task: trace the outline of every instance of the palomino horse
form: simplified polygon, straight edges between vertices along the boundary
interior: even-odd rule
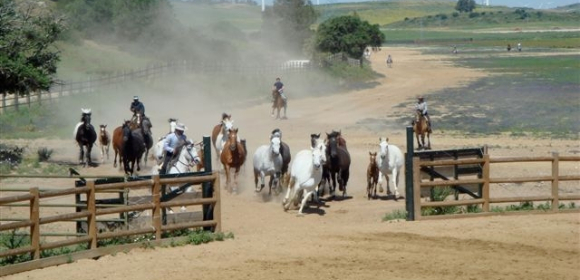
[[[417,110],[416,117],[413,124],[413,128],[415,133],[418,146],[418,149],[431,149],[430,142],[430,137],[431,129],[428,124],[427,119],[421,112],[422,111]],[[425,134],[427,137],[427,145],[425,145]]]
[[[376,197],[377,195],[377,185],[379,177],[379,170],[378,165],[376,160],[377,152],[369,152],[369,164],[367,168],[367,196],[369,200]]]
[[[276,89],[272,89],[272,100],[273,98],[272,110],[271,115],[274,116],[274,111],[277,110],[276,119],[287,119],[286,112],[286,107],[284,103],[285,103],[280,93]],[[283,107],[284,109],[284,117],[280,118],[280,111]]]
[[[109,133],[106,129],[107,125],[106,124],[102,124],[100,125],[99,134],[99,138],[98,136],[100,147],[101,145],[101,161],[104,162],[104,158],[106,154],[106,156],[108,161],[109,157],[109,151],[111,142],[111,138]]]
[[[298,215],[303,215],[303,210],[310,196],[314,196],[316,201],[318,201],[317,195],[315,190],[322,178],[323,165],[326,160],[326,147],[321,139],[317,139],[312,147],[309,149],[302,150],[296,154],[292,163],[290,174],[290,181],[286,195],[282,203],[284,210],[288,210],[292,206],[297,206],[300,199],[302,200],[298,213]]]
[[[379,158],[377,163],[379,167],[379,177],[378,181],[379,187],[379,191],[383,190],[382,189],[382,180],[383,176],[386,177],[387,183],[387,195],[390,191],[390,185],[394,185],[395,193],[395,200],[397,200],[399,196],[398,188],[399,180],[399,176],[401,172],[401,169],[404,163],[404,158],[403,154],[399,148],[394,145],[388,144],[388,138],[382,138],[382,136],[379,140],[379,153],[378,151]]]
[[[218,125],[214,126],[212,133],[211,140],[213,144],[216,154],[216,158],[220,163],[220,155],[228,138],[228,130],[233,129],[233,121],[231,118],[231,114],[222,113],[222,119]]]
[[[226,189],[231,193],[237,193],[237,179],[241,167],[244,163],[246,158],[246,151],[242,143],[238,141],[238,128],[228,130],[228,137],[223,150],[220,155],[220,159],[225,171],[226,181]],[[233,167],[234,171],[233,183],[230,177],[230,172]]]
[[[75,139],[80,149],[79,162],[86,166],[91,164],[91,151],[93,146],[97,139],[97,135],[94,128],[90,123],[91,119],[91,110],[82,108],[82,113],[81,122],[78,123],[75,128]],[[85,151],[86,153],[86,162],[85,159]]]
[[[282,155],[280,154],[281,142],[279,134],[275,134],[270,140],[270,145],[262,145],[257,148],[253,156],[253,160],[255,188],[255,192],[259,192],[265,187],[265,177],[270,175],[269,190],[268,194],[271,195],[273,184],[275,192],[279,192],[281,169],[282,169],[283,161]],[[258,177],[260,180],[260,187],[258,187]]]
[[[348,182],[350,172],[349,171],[351,160],[349,152],[344,146],[340,146],[339,143],[340,133],[335,131],[329,134],[327,132],[327,138],[326,145],[328,174],[332,182],[330,189],[330,194],[334,196],[337,180],[339,187],[339,191],[342,191],[342,196],[346,196],[346,186]],[[346,141],[344,141],[344,145],[346,145]]]

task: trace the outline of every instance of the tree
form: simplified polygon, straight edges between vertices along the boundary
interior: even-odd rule
[[[456,5],[455,8],[457,11],[462,12],[471,12],[475,9],[476,5],[475,0],[459,0]]]
[[[54,75],[57,69],[56,65],[60,58],[58,50],[54,47],[54,43],[64,29],[63,21],[44,10],[35,9],[33,4],[19,6],[12,0],[0,0],[0,91],[3,95],[12,94],[26,95],[33,91],[48,90],[54,82]]]
[[[357,15],[353,16],[342,16],[330,19],[319,25],[316,36],[315,44],[317,50],[325,52],[336,53],[344,52],[350,56],[356,58],[361,59],[367,46],[379,47],[385,39],[384,35],[380,30],[378,24],[372,25],[366,21],[362,21]]]
[[[312,3],[306,0],[275,0],[271,10],[266,10],[263,16],[263,20],[262,33],[266,39],[270,41],[273,45],[297,52],[301,52],[305,41],[314,34],[310,28],[317,20],[318,14],[314,9]]]

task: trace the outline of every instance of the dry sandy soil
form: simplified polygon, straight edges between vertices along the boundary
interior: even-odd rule
[[[342,130],[352,156],[351,177],[348,186],[350,199],[326,202],[326,207],[308,209],[304,217],[297,217],[295,211],[284,212],[280,203],[282,195],[272,198],[254,192],[250,158],[240,177],[240,192],[234,195],[223,192],[223,231],[234,233],[235,239],[198,246],[185,246],[172,248],[138,249],[94,260],[82,260],[74,263],[8,276],[4,279],[176,279],[477,279],[580,279],[580,214],[560,214],[508,216],[413,222],[382,222],[381,218],[395,209],[404,209],[404,200],[381,199],[368,201],[365,194],[368,152],[378,150],[378,137],[388,137],[391,143],[405,150],[405,124],[397,123],[387,116],[412,114],[415,97],[446,88],[460,86],[491,73],[454,66],[444,56],[423,55],[413,49],[389,48],[372,55],[373,69],[385,75],[374,88],[325,97],[290,99],[288,120],[280,121],[270,118],[268,103],[240,108],[229,106],[207,108],[208,112],[189,112],[180,118],[187,123],[189,136],[199,140],[203,134],[196,131],[211,131],[211,126],[217,122],[222,111],[231,112],[241,135],[248,140],[248,151],[254,151],[258,145],[267,143],[270,131],[276,127],[282,128],[284,141],[290,145],[293,155],[309,146],[309,134]],[[490,146],[491,156],[548,156],[552,151],[569,156],[580,150],[578,141],[546,139],[513,138],[507,136],[467,137],[457,132],[435,130],[432,137],[434,149]],[[550,166],[522,165],[517,168],[492,168],[493,176],[502,177],[518,171],[529,175],[550,174]],[[110,163],[82,171],[88,174],[119,174]],[[506,186],[492,195],[500,196],[533,192],[516,186]],[[148,106],[159,118],[152,121],[162,125],[168,117]],[[387,52],[393,56],[394,68],[387,68],[384,62]],[[567,173],[578,174],[578,164],[563,168]],[[538,183],[531,188],[536,193],[550,190]],[[60,147],[62,143],[47,141],[43,145]],[[580,187],[576,181],[569,191],[578,193]],[[400,176],[402,189],[404,194],[404,176]],[[287,92],[291,94],[293,85],[287,85]],[[66,155],[74,158],[74,151]],[[370,118],[378,121],[368,124]],[[410,104],[403,108],[397,104]],[[203,114],[202,121],[195,121]]]

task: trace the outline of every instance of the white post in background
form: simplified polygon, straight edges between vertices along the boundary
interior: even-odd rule
[[[262,12],[266,11],[265,10],[265,0],[262,0],[262,7],[261,5],[262,9]]]

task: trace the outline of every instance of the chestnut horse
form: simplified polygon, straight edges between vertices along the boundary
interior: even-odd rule
[[[281,96],[279,92],[275,89],[273,89],[272,92],[272,100],[273,100],[271,116],[274,117],[274,111],[277,110],[276,119],[286,119],[286,108],[284,104],[284,101]],[[284,117],[280,118],[280,111],[283,107],[284,109]]]
[[[226,181],[226,190],[231,193],[237,193],[237,178],[241,167],[244,163],[246,158],[246,151],[242,144],[238,140],[238,128],[228,130],[228,137],[220,156],[221,163],[222,163],[225,171]],[[235,170],[233,181],[230,178],[230,174],[231,169]]]
[[[427,122],[427,118],[418,110],[416,114],[416,116],[415,120],[413,124],[413,129],[415,133],[418,146],[418,149],[431,149],[430,142],[430,136],[431,130]],[[427,137],[427,145],[425,145],[425,134]]]

